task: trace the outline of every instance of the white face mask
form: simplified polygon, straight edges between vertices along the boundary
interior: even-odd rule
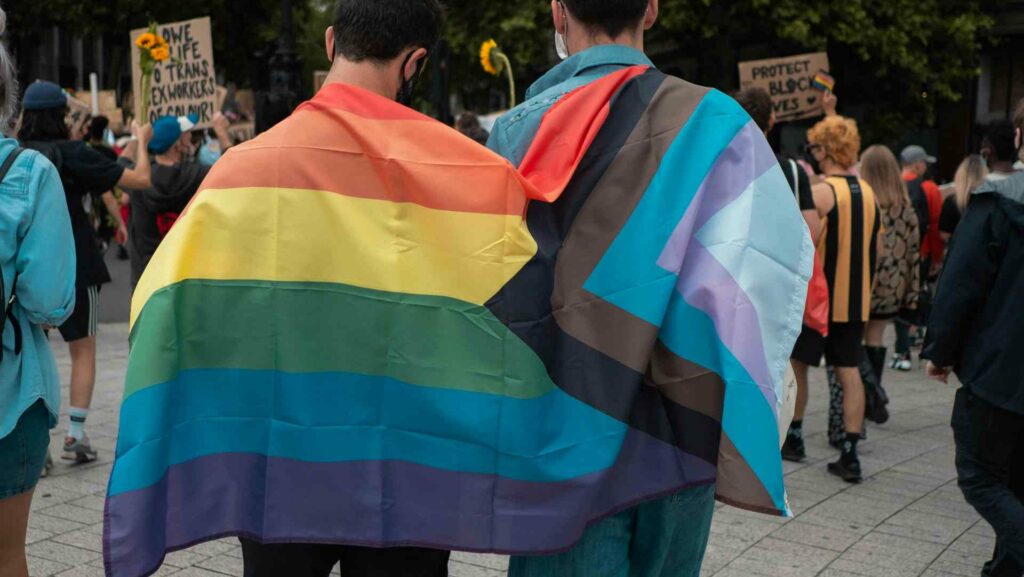
[[[556,29],[555,34],[555,46],[556,52],[558,56],[561,60],[566,60],[570,55],[569,53],[565,36],[560,33]]]
[[[567,44],[568,23],[567,14],[564,5],[559,1],[559,6],[562,12],[562,18],[565,23],[566,31],[564,35],[555,30],[555,46],[556,52],[559,58],[564,61],[570,56]]]

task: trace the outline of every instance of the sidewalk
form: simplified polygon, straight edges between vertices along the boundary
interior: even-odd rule
[[[891,398],[892,421],[884,427],[869,426],[867,441],[860,446],[866,482],[852,487],[826,474],[825,463],[836,456],[825,440],[827,396],[822,370],[812,370],[811,407],[804,423],[810,458],[808,464],[786,464],[787,483],[796,519],[786,520],[751,514],[723,506],[717,509],[702,576],[731,577],[923,577],[978,576],[994,545],[993,532],[963,500],[955,482],[953,439],[948,424],[955,388],[926,380],[920,371],[905,374],[887,370],[885,382]],[[72,467],[58,459],[52,477],[42,480],[36,492],[28,536],[29,574],[36,576],[88,577],[102,576],[102,506],[117,433],[117,416],[127,355],[127,325],[102,325],[98,349],[98,381],[87,430],[102,459],[94,464]],[[242,566],[238,541],[228,538],[169,555],[158,575],[185,577],[241,576]],[[453,577],[503,577],[508,560],[496,556],[455,554],[449,570]],[[67,348],[59,340],[53,341],[65,383],[68,379]],[[51,437],[51,447],[60,447],[66,426],[66,416]]]

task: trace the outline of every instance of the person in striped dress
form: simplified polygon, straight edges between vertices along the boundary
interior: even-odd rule
[[[863,353],[862,342],[866,322],[870,319],[872,294],[877,256],[876,251],[881,222],[874,192],[867,182],[850,173],[858,158],[861,141],[856,123],[850,119],[836,115],[826,117],[808,132],[808,149],[825,177],[824,182],[815,185],[812,190],[818,211],[823,221],[822,233],[818,241],[818,252],[823,262],[831,299],[829,333],[822,346],[828,364],[834,368],[843,391],[843,414],[844,438],[840,444],[841,457],[827,467],[829,472],[849,482],[859,482],[863,477],[856,449],[862,434],[865,410],[865,392],[858,367]]]

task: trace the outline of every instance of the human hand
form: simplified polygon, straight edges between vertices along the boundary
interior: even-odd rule
[[[948,380],[949,376],[952,371],[951,367],[938,367],[933,362],[928,361],[926,369],[928,378],[948,385]]]
[[[140,148],[146,147],[152,138],[153,130],[151,124],[140,125],[137,121],[133,121],[132,126],[132,135],[138,140]]]
[[[118,228],[115,234],[115,239],[117,243],[123,246],[127,244],[128,232],[126,226],[122,223],[118,225]]]
[[[214,115],[212,121],[212,125],[215,130],[227,130],[230,126],[230,120],[226,116],[219,112]]]
[[[833,91],[825,91],[822,100],[823,105],[826,116],[834,116],[837,114],[838,98]]]

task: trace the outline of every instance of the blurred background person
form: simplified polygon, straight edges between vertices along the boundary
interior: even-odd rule
[[[954,234],[964,212],[969,204],[971,196],[979,187],[986,182],[989,172],[984,159],[979,155],[971,155],[964,159],[957,170],[954,179],[954,193],[945,199],[940,216],[938,228],[944,240],[948,243]]]
[[[45,464],[49,442],[49,431],[58,421],[60,405],[60,382],[56,363],[42,327],[62,324],[71,314],[75,304],[75,251],[70,220],[59,175],[52,164],[36,151],[19,150],[17,141],[6,136],[17,111],[17,75],[5,42],[0,44],[0,127],[6,135],[0,139],[0,575],[7,577],[28,577],[28,570],[25,553],[26,534],[33,492]],[[0,9],[0,36],[6,26],[6,14]]]
[[[91,148],[82,140],[71,140],[65,120],[68,99],[58,85],[49,82],[37,81],[25,90],[19,138],[25,147],[39,151],[55,165],[61,177],[75,241],[77,289],[75,309],[69,319],[58,328],[69,347],[71,360],[70,422],[62,453],[63,459],[86,463],[96,459],[98,455],[90,443],[84,427],[91,403],[96,374],[96,341],[98,296],[101,286],[112,280],[99,248],[94,229],[85,210],[86,197],[108,193],[115,185],[130,188],[145,188],[151,185],[148,154],[136,169],[128,169]],[[151,128],[134,125],[133,131],[140,142],[147,144]]]
[[[865,332],[865,352],[871,369],[875,390],[867,386],[867,414],[872,421],[883,423],[889,419],[885,404],[887,398],[882,387],[882,377],[887,359],[887,350],[884,344],[884,332],[889,323],[900,316],[909,316],[917,310],[922,281],[920,262],[918,219],[900,172],[900,167],[892,151],[885,146],[875,145],[864,151],[861,162],[861,176],[873,188],[880,210],[882,229],[877,251],[876,281],[872,292],[871,317]],[[896,350],[897,356],[910,355],[910,340],[904,335],[903,341],[897,340]]]

